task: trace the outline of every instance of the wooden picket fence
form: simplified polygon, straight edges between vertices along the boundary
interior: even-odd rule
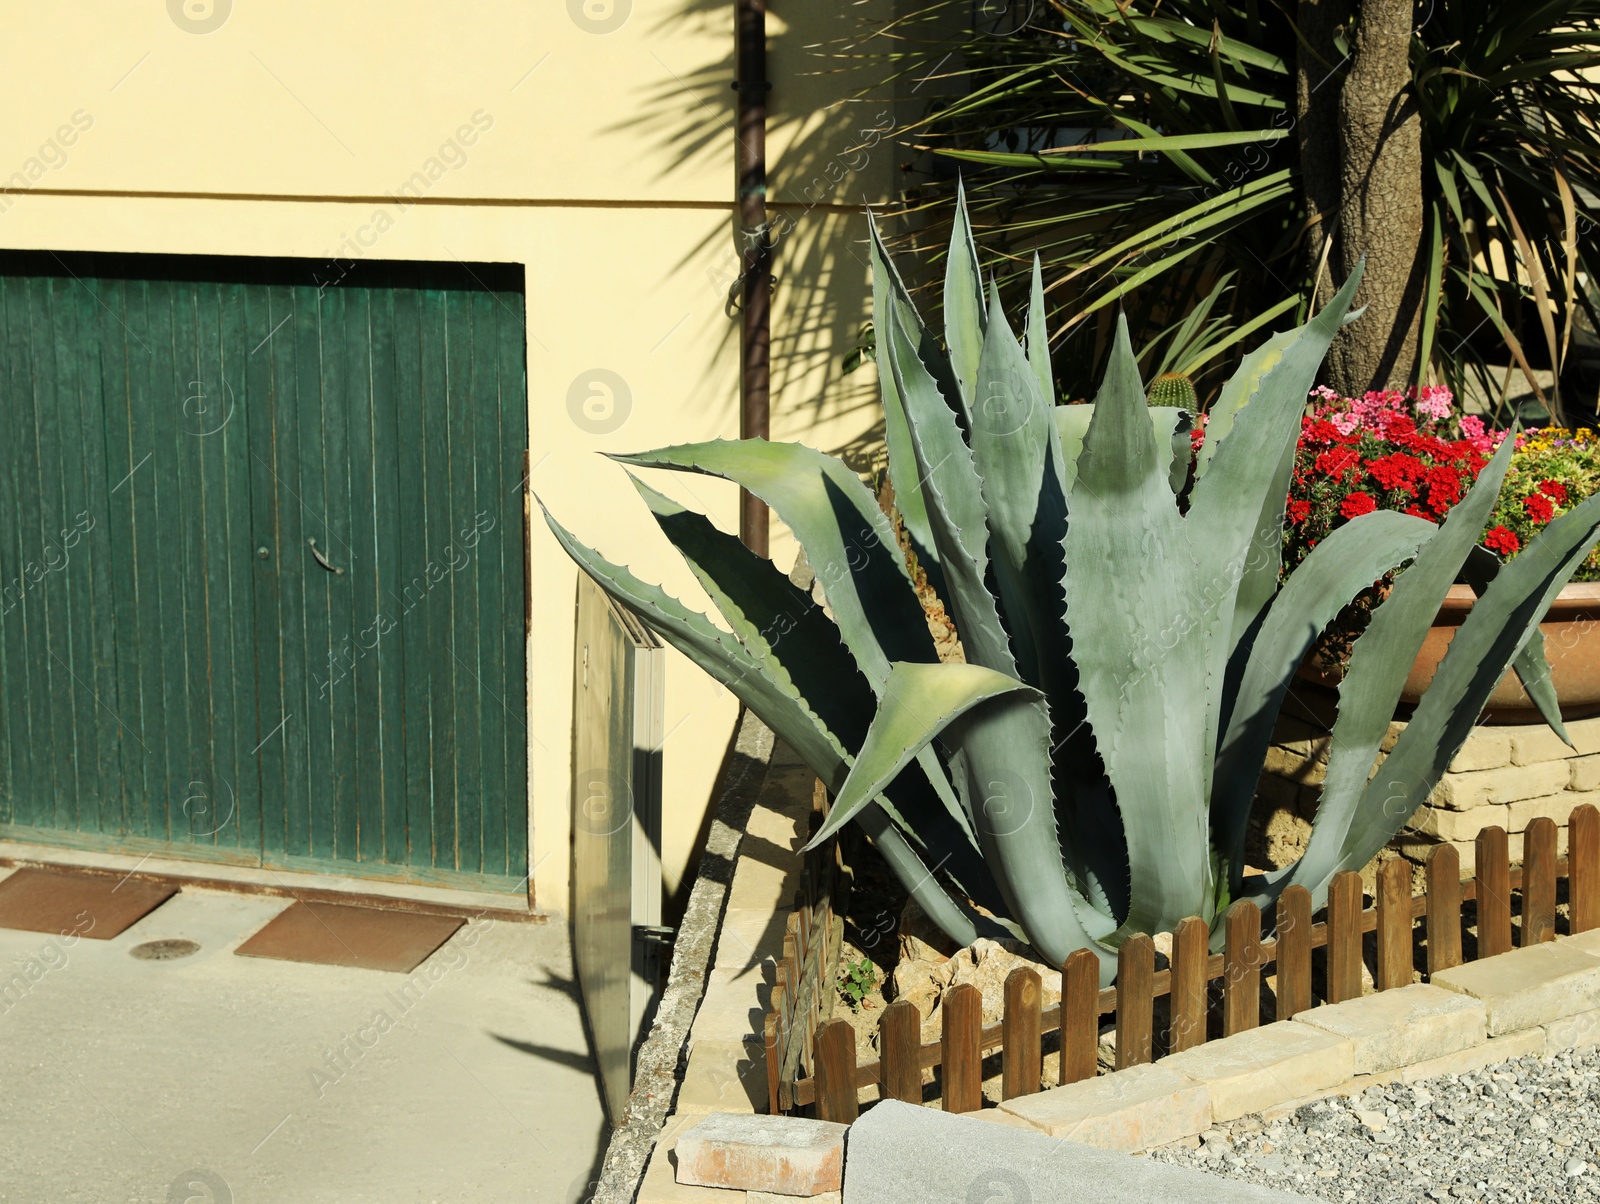
[[[1116,1070],[1154,1060],[1155,999],[1168,997],[1167,1051],[1178,1052],[1205,1042],[1210,1020],[1224,1036],[1258,1027],[1263,972],[1274,967],[1276,1018],[1287,1019],[1314,1006],[1313,954],[1320,949],[1321,1002],[1336,1003],[1362,994],[1363,937],[1375,933],[1375,986],[1380,991],[1412,983],[1417,954],[1417,920],[1424,921],[1426,975],[1513,948],[1513,895],[1517,896],[1522,946],[1556,937],[1558,881],[1566,879],[1569,932],[1600,928],[1600,811],[1585,803],[1569,817],[1569,854],[1557,857],[1557,824],[1539,817],[1527,827],[1523,865],[1511,867],[1506,831],[1489,826],[1475,840],[1475,877],[1462,881],[1457,850],[1448,844],[1435,847],[1426,865],[1426,891],[1411,895],[1412,864],[1396,858],[1380,868],[1373,907],[1365,908],[1360,874],[1346,871],[1331,882],[1327,906],[1315,922],[1307,889],[1290,886],[1276,902],[1275,939],[1263,939],[1262,914],[1250,900],[1236,901],[1224,915],[1224,952],[1210,955],[1208,925],[1197,916],[1183,920],[1174,931],[1169,968],[1155,970],[1155,949],[1149,935],[1132,935],[1119,949],[1115,986],[1101,990],[1095,956],[1081,949],[1064,964],[1061,1004],[1044,1009],[1038,972],[1018,966],[1005,981],[1003,1020],[985,1027],[980,991],[968,983],[943,992],[941,1040],[922,1043],[920,1013],[905,999],[890,1003],[879,1019],[878,1061],[857,1065],[855,1031],[847,1021],[829,1019],[842,910],[833,911],[821,887],[822,864],[806,872],[818,878],[792,917],[765,1026],[770,1112],[813,1111],[818,1118],[848,1123],[858,1116],[858,1091],[876,1085],[879,1098],[928,1103],[923,1070],[936,1069],[935,1089],[945,1111],[968,1112],[982,1107],[983,1060],[999,1050],[1005,1099],[1041,1090],[1045,1037],[1059,1033],[1061,1085],[1096,1075],[1101,1016],[1115,1016]],[[1463,903],[1475,903],[1476,942],[1463,940]]]

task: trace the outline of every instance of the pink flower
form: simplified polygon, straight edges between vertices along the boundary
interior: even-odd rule
[[[1462,437],[1469,439],[1479,439],[1484,437],[1485,429],[1482,419],[1473,415],[1468,415],[1461,418],[1459,424]]]
[[[1448,417],[1452,409],[1453,395],[1446,386],[1425,386],[1420,390],[1420,394],[1414,408],[1418,414],[1437,421]]]

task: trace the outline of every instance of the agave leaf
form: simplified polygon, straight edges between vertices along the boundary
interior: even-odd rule
[[[1038,381],[1040,396],[1047,407],[1054,407],[1058,401],[1051,367],[1049,342],[1040,257],[1036,251],[1034,256],[1031,277],[1030,300],[1025,336],[1027,357]]]
[[[1174,495],[1180,491],[1186,481],[1192,453],[1191,440],[1193,417],[1188,411],[1177,408],[1147,406],[1147,412],[1161,447],[1170,449],[1168,480]],[[1084,439],[1094,415],[1095,404],[1057,406],[1054,410],[1062,452],[1064,487],[1069,494],[1077,474],[1077,463],[1082,451]]]
[[[1600,537],[1600,497],[1595,495],[1556,519],[1521,553],[1504,566],[1456,632],[1437,673],[1387,759],[1366,787],[1343,843],[1338,868],[1354,868],[1371,859],[1425,800],[1469,735],[1490,694],[1521,650],[1525,649],[1557,594],[1582,564]]]
[[[934,544],[938,547],[948,593],[941,594],[955,620],[969,662],[1014,675],[1016,667],[995,600],[985,576],[988,570],[986,508],[972,454],[937,377],[918,352],[918,334],[927,334],[896,275],[874,223],[872,230],[875,291],[894,300],[875,314],[881,345],[887,348],[891,372],[907,412],[910,438]]]
[[[764,721],[831,789],[838,789],[848,775],[849,757],[842,745],[788,681],[781,681],[735,638],[657,587],[645,582],[581,544],[539,502],[550,529],[569,556],[610,595],[631,610],[657,634],[727,688]],[[946,891],[901,833],[889,824],[880,805],[863,810],[859,819],[915,900],[951,939],[969,944],[992,926]]]
[[[946,339],[951,364],[960,387],[963,403],[969,414],[972,408],[985,332],[985,310],[981,271],[968,215],[963,183],[958,181],[957,201],[945,276],[943,300]]]
[[[928,575],[929,582],[936,593],[943,594],[945,588],[940,568],[938,551],[932,537],[906,414],[888,358],[887,340],[880,337],[877,341],[876,357],[879,370],[879,384],[885,412],[885,438],[891,483],[894,487],[894,504],[901,517],[919,564]],[[881,312],[887,305],[875,299],[875,310]]]
[[[1069,501],[1071,520],[1065,537],[1067,622],[1089,720],[1121,811],[1127,847],[1130,893],[1124,931],[1162,931],[1189,914],[1209,918],[1214,899],[1205,789],[1200,773],[1206,709],[1195,704],[1207,694],[1205,639],[1194,637],[1192,615],[1198,584],[1194,556],[1168,481],[1168,459],[1155,438],[1124,320],[1119,318],[1115,342],[1085,441]]]
[[[1017,691],[1032,691],[1013,677],[972,664],[923,664],[904,662],[893,665],[882,699],[844,785],[839,790],[827,819],[807,847],[812,849],[835,832],[896,781],[909,763],[955,719],[983,701]]]
[[[1267,355],[1248,365],[1249,392],[1224,387],[1234,417],[1214,443],[1209,425],[1206,444],[1214,471],[1196,477],[1187,517],[1199,571],[1199,621],[1208,629],[1211,679],[1219,683],[1229,678],[1231,659],[1247,655],[1246,638],[1278,589],[1285,505],[1306,395],[1360,283],[1363,265],[1359,264],[1329,305]],[[1221,689],[1207,698],[1205,774],[1209,781],[1221,712]],[[1235,680],[1241,667],[1231,669]]]
[[[999,589],[1022,679],[1047,690],[1054,705],[1062,687],[1060,669],[1070,670],[1070,661],[1062,644],[1061,543],[1066,527],[1066,500],[1061,488],[1059,436],[1041,395],[1036,374],[1009,327],[997,293],[992,298],[972,409],[971,447],[985,503]]]
[[[626,464],[708,474],[732,480],[769,505],[796,535],[819,579],[845,643],[875,691],[881,689],[893,660],[935,662],[936,651],[893,531],[867,487],[838,460],[803,445],[751,439],[682,445],[612,458]]]
[[[662,529],[686,561],[743,644],[781,678],[785,676],[846,748],[858,748],[867,733],[874,705],[872,690],[840,640],[839,630],[805,592],[798,589],[770,561],[751,552],[740,540],[717,529],[710,521],[634,478],[633,482]],[[977,851],[968,817],[935,754],[930,748],[918,755],[919,765],[956,828],[954,832],[929,830],[930,815],[915,813],[912,828],[933,845]],[[982,868],[969,857],[962,864],[958,875],[965,881],[978,879]],[[896,810],[904,816],[921,791],[911,790],[909,799],[896,800]]]
[[[1397,578],[1387,598],[1375,608],[1367,629],[1354,643],[1349,668],[1339,686],[1339,713],[1332,732],[1329,762],[1308,847],[1289,875],[1291,881],[1307,886],[1319,907],[1325,900],[1328,880],[1344,866],[1345,855],[1373,765],[1410,669],[1444,599],[1492,511],[1515,444],[1508,437],[1436,533],[1422,547],[1414,563]],[[1496,680],[1505,672],[1503,663],[1496,672]],[[1410,812],[1396,820],[1396,830]],[[1474,709],[1467,725],[1477,718]]]
[[[1512,663],[1525,691],[1547,724],[1570,747],[1575,747],[1561,716],[1559,702],[1552,679],[1542,631],[1537,626]],[[1461,577],[1480,598],[1498,573],[1502,562],[1493,552],[1480,544],[1474,546],[1463,566]]]
[[[1353,596],[1411,557],[1437,529],[1430,521],[1391,511],[1377,511],[1358,517],[1328,534],[1297,569],[1273,602],[1252,647],[1225,723],[1213,778],[1211,816],[1217,847],[1227,855],[1233,895],[1239,895],[1246,828],[1259,774],[1276,721],[1296,670],[1322,631]]]

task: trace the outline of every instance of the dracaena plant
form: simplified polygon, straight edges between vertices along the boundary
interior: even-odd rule
[[[808,763],[836,796],[819,840],[849,821],[861,825],[912,896],[954,941],[1020,934],[1051,964],[1084,947],[1097,953],[1107,982],[1126,934],[1167,930],[1191,914],[1214,923],[1231,897],[1269,904],[1287,883],[1305,884],[1320,904],[1334,873],[1364,865],[1425,800],[1512,663],[1560,733],[1537,621],[1600,534],[1600,497],[1573,507],[1487,582],[1407,728],[1373,774],[1407,672],[1445,594],[1476,546],[1512,453],[1509,439],[1443,523],[1379,510],[1334,529],[1279,588],[1286,490],[1308,392],[1360,275],[1302,328],[1275,335],[1244,359],[1210,413],[1206,440],[1191,469],[1185,413],[1149,406],[1124,328],[1093,406],[1055,405],[1037,269],[1023,339],[1014,335],[992,286],[988,298],[963,209],[946,266],[943,339],[925,326],[874,231],[874,317],[891,481],[914,551],[958,629],[966,663],[940,663],[892,527],[861,480],[839,460],[800,444],[745,440],[683,445],[614,458],[630,466],[709,474],[733,481],[765,501],[797,536],[826,593],[826,612],[776,568],[706,520],[636,480],[638,492],[722,613],[726,629],[595,553],[550,518],[561,545],[608,592],[745,702]],[[1307,851],[1294,865],[1267,875],[1244,875],[1245,827],[1276,716],[1310,643],[1352,596],[1401,564],[1407,566],[1359,639],[1343,682],[1323,793]]]

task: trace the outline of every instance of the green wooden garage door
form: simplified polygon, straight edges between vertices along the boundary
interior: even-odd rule
[[[519,269],[485,265],[372,264],[351,271],[314,261],[0,253],[0,836],[90,848],[164,852],[215,860],[516,889],[526,876],[526,747],[524,709],[523,449],[527,446],[523,302]]]

